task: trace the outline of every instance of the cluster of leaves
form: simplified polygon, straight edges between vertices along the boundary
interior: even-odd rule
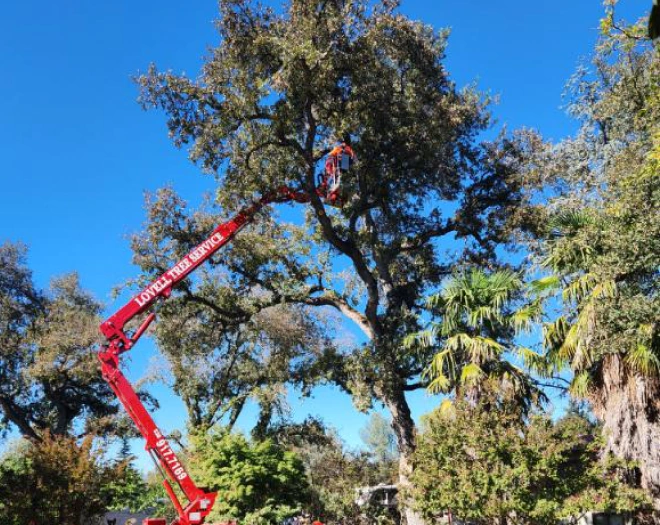
[[[83,523],[102,514],[111,508],[134,507],[134,498],[143,492],[144,485],[136,471],[127,462],[112,462],[103,458],[103,452],[93,438],[88,437],[79,442],[66,436],[55,436],[45,432],[38,443],[23,440],[0,460],[0,522],[9,525],[23,525],[30,523],[41,525],[56,523]]]
[[[637,512],[649,508],[648,496],[640,489],[630,488],[619,480],[626,465],[611,458],[604,462],[600,458],[604,446],[597,427],[587,419],[572,412],[556,422],[545,416],[533,416],[527,424],[520,419],[517,406],[512,407],[500,403],[494,411],[496,399],[476,406],[460,400],[450,411],[437,409],[426,417],[415,455],[416,467],[413,476],[413,494],[417,507],[429,519],[451,512],[460,518],[479,524],[506,522],[552,524],[560,518],[580,515],[585,511]]]
[[[198,483],[221,493],[209,518],[218,520],[237,519],[248,525],[258,525],[279,522],[286,518],[300,513],[310,500],[310,492],[303,463],[295,453],[286,450],[270,440],[250,441],[242,435],[228,432],[223,429],[214,428],[207,432],[191,435],[191,471]]]
[[[163,498],[162,478],[158,474],[158,480],[153,477],[146,477],[132,464],[132,456],[117,460],[110,463],[114,468],[113,475],[105,479],[102,489],[102,499],[106,504],[107,510],[128,510],[132,512],[136,512],[148,509],[155,509]]]
[[[545,400],[545,395],[525,371],[513,363],[511,357],[517,355],[528,359],[534,352],[517,344],[516,336],[529,329],[539,314],[538,303],[520,309],[519,302],[525,291],[525,286],[519,273],[508,269],[502,269],[490,272],[476,268],[453,276],[446,281],[441,292],[430,297],[428,302],[431,315],[439,318],[440,322],[432,322],[428,329],[413,334],[405,340],[409,346],[419,346],[435,349],[435,354],[425,373],[429,380],[428,388],[433,392],[454,393],[457,399],[469,399],[474,403],[484,395],[484,389],[495,389],[513,397],[527,409]]]
[[[13,425],[26,437],[38,440],[47,429],[60,436],[72,432],[74,423],[87,424],[87,431],[107,429],[118,408],[109,386],[102,380],[93,347],[98,341],[98,328],[101,306],[88,293],[81,289],[77,274],[71,274],[53,280],[49,291],[36,289],[26,262],[26,248],[19,244],[6,243],[0,246],[0,416],[3,426]]]
[[[312,495],[309,509],[312,515],[319,516],[323,522],[333,524],[378,523],[377,518],[387,518],[386,509],[376,507],[370,508],[361,508],[356,503],[356,488],[392,483],[396,478],[398,469],[391,446],[393,439],[391,432],[385,432],[380,419],[376,418],[362,432],[371,452],[353,451],[348,449],[335,433],[325,430],[323,441],[302,442],[294,445],[294,450],[303,460]]]

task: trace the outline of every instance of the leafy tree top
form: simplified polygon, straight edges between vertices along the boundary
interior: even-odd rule
[[[458,518],[480,524],[509,522],[556,523],[558,519],[579,516],[587,510],[611,512],[635,512],[650,509],[649,501],[643,490],[629,486],[622,480],[621,473],[630,472],[632,466],[603,455],[604,442],[598,435],[599,429],[587,419],[572,413],[555,422],[545,415],[536,415],[526,422],[520,419],[517,405],[499,404],[499,410],[492,409],[497,399],[484,399],[476,406],[461,400],[449,411],[437,409],[425,419],[419,445],[415,455],[418,466],[413,475],[414,484],[412,491],[419,509],[429,518],[451,511]]]
[[[266,225],[261,233],[280,236],[257,244],[268,249],[268,255],[241,249],[222,258],[238,284],[264,289],[279,301],[333,307],[356,323],[374,344],[384,349],[397,343],[417,322],[409,313],[423,306],[423,295],[438,282],[455,260],[491,258],[497,243],[506,240],[513,227],[526,221],[518,173],[524,141],[501,138],[492,143],[479,144],[476,138],[489,124],[486,99],[470,88],[459,90],[451,81],[443,64],[447,34],[398,14],[396,2],[293,0],[279,13],[246,0],[220,1],[219,43],[207,57],[200,76],[195,80],[154,68],[138,79],[143,106],[162,108],[167,115],[170,133],[176,145],[189,147],[191,158],[218,176],[217,201],[226,211],[282,185],[310,194],[306,227]],[[136,248],[141,266],[147,268],[189,247],[198,236],[198,224],[193,223],[191,235],[179,210],[168,211],[167,196],[151,205],[161,213]],[[325,205],[316,194],[318,163],[337,141],[350,140],[359,158],[349,176],[345,177],[346,203],[340,210]],[[421,370],[405,351],[394,357],[395,375],[411,378]],[[339,254],[352,270],[338,276],[330,258]],[[458,241],[452,255],[437,247],[442,239]]]
[[[81,287],[76,273],[53,279],[49,290],[40,290],[35,287],[26,260],[26,248],[18,244],[6,243],[0,246],[0,262],[2,266],[0,281],[0,425],[15,427],[24,436],[37,441],[48,430],[60,437],[74,432],[74,422],[83,425],[86,431],[118,430],[117,405],[109,387],[101,377],[93,347],[99,340],[98,331],[100,304]]]
[[[216,503],[211,518],[222,519],[239,519],[243,522],[257,524],[278,522],[285,518],[301,512],[309,497],[309,489],[302,461],[295,453],[287,451],[270,440],[249,442],[244,436],[227,432],[223,429],[216,428],[208,432],[194,433],[191,439],[193,446],[191,457],[193,463],[191,467],[199,482],[223,494]]]

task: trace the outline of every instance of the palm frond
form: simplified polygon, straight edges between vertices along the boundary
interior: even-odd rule
[[[486,286],[499,292],[504,292],[508,293],[520,289],[522,285],[522,281],[519,274],[517,272],[507,269],[500,269],[486,276]]]
[[[645,344],[639,343],[631,350],[626,353],[625,361],[632,370],[642,375],[655,377],[660,376],[660,359],[656,353],[651,348]]]
[[[433,393],[448,392],[454,386],[456,375],[456,364],[454,355],[450,348],[447,348],[435,354],[429,366],[423,371],[422,375],[424,379],[430,379],[428,390]]]
[[[590,293],[598,283],[597,277],[592,273],[587,273],[577,277],[565,287],[562,293],[562,298],[567,302],[578,304],[590,295]]]
[[[535,301],[518,309],[511,315],[509,320],[513,327],[516,333],[526,332],[529,333],[533,328],[534,324],[540,320],[543,312],[543,307],[540,301]]]
[[[445,373],[445,363],[448,359],[452,359],[452,354],[451,350],[446,348],[446,349],[436,353],[433,357],[430,364],[424,373],[427,377],[435,377]]]
[[[559,348],[563,342],[570,327],[568,320],[563,316],[559,316],[554,322],[544,323],[543,326],[543,336],[545,348]]]
[[[595,220],[590,214],[582,210],[570,210],[566,211],[563,211],[555,215],[550,221],[549,226],[555,236],[569,236],[590,225],[594,224]]]
[[[436,293],[428,297],[426,301],[427,308],[432,309],[440,309],[444,307],[445,301],[442,293]]]
[[[530,282],[528,286],[533,295],[542,295],[549,292],[554,292],[558,290],[561,286],[561,279],[556,275],[549,275]]]
[[[428,391],[433,394],[448,393],[451,389],[451,381],[445,375],[440,375],[433,378],[430,382],[427,388]]]
[[[462,385],[469,386],[473,386],[479,383],[485,376],[485,374],[481,368],[475,363],[469,363],[462,368],[461,374],[460,381]]]
[[[517,355],[521,358],[524,365],[527,369],[544,377],[548,377],[551,373],[553,368],[552,364],[549,360],[546,355],[542,355],[527,347],[518,347],[515,349]]]
[[[572,325],[563,316],[558,318],[554,323],[544,323],[544,344],[547,349],[546,357],[553,366],[558,367],[569,364],[573,370],[581,370],[589,366],[593,360],[588,344],[591,313],[586,310]]]
[[[592,380],[591,376],[588,372],[584,371],[573,377],[568,389],[569,393],[574,397],[583,399],[587,397],[592,384]]]
[[[505,350],[505,346],[493,339],[488,337],[476,336],[472,340],[472,344],[468,351],[470,352],[472,360],[478,362],[495,359],[499,357]]]
[[[469,334],[463,333],[457,333],[446,340],[445,347],[448,349],[455,352],[459,352],[463,350],[468,349],[474,344],[474,340]]]
[[[557,357],[567,363],[573,363],[575,355],[577,354],[581,343],[579,335],[578,324],[576,323],[571,325],[566,333],[565,337],[557,351]]]
[[[587,301],[583,306],[576,320],[568,331],[564,344],[570,347],[567,354],[572,353],[571,366],[573,370],[581,370],[590,366],[593,362],[592,348],[590,343],[595,328],[596,316],[595,306],[593,301]]]
[[[403,344],[404,348],[409,349],[417,347],[426,348],[430,348],[436,345],[440,328],[437,324],[433,323],[428,329],[413,333],[406,336],[403,340]]]
[[[502,321],[502,317],[498,308],[496,308],[489,306],[478,306],[468,313],[468,325],[474,328],[476,328],[482,325],[484,321],[489,321],[493,322],[498,321]]]
[[[597,283],[593,288],[591,293],[592,298],[598,299],[607,298],[614,298],[617,293],[617,286],[615,280],[605,280]]]

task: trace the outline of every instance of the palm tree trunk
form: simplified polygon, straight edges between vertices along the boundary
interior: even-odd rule
[[[596,416],[603,422],[606,439],[606,451],[611,452],[616,456],[625,460],[635,461],[638,466],[638,482],[653,496],[655,509],[660,509],[660,385],[659,379],[629,373],[620,355],[612,354],[604,359],[594,394],[590,396]]]

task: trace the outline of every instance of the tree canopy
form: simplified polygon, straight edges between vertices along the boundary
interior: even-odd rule
[[[97,518],[113,505],[125,501],[118,487],[127,488],[127,471],[131,470],[126,462],[114,462],[103,457],[103,450],[99,441],[88,435],[80,443],[68,436],[56,436],[44,431],[39,442],[22,441],[0,458],[0,520],[6,525],[24,525],[28,523],[43,525],[54,523],[83,523]],[[131,491],[136,495],[139,491]]]
[[[218,519],[238,519],[243,523],[256,525],[280,522],[284,519],[301,513],[305,504],[309,502],[310,493],[302,461],[295,453],[285,450],[270,440],[251,442],[241,435],[217,429],[204,433],[193,435],[192,469],[199,483],[221,493],[210,517]]]
[[[427,296],[456,263],[493,260],[498,245],[507,241],[514,230],[531,225],[532,214],[521,191],[519,163],[528,144],[520,137],[504,137],[482,144],[477,136],[490,125],[486,98],[471,88],[458,89],[443,64],[447,35],[399,14],[397,2],[291,0],[280,13],[246,0],[222,0],[217,26],[221,42],[210,53],[196,79],[152,68],[138,79],[143,106],[163,109],[175,145],[188,148],[191,159],[218,178],[215,209],[190,216],[168,205],[169,195],[151,202],[149,210],[157,210],[161,227],[150,221],[136,251],[136,260],[148,273],[172,261],[197,241],[200,224],[211,224],[259,195],[284,186],[308,194],[310,204],[301,209],[301,223],[285,223],[271,209],[253,230],[258,236],[245,236],[217,259],[213,273],[188,297],[213,310],[238,289],[250,292],[231,298],[232,310],[249,296],[251,314],[274,304],[332,307],[361,330],[366,343],[323,354],[321,378],[341,385],[363,409],[376,399],[389,408],[401,456],[403,482],[410,468],[407,460],[414,447],[414,425],[404,393],[426,385],[418,377],[428,363],[428,353],[406,349],[401,340],[419,327],[418,318]],[[340,208],[328,206],[315,192],[319,162],[338,141],[350,141],[358,159],[344,185],[344,205]],[[450,253],[441,247],[444,242],[455,248]]]
[[[94,428],[112,429],[117,411],[117,404],[109,387],[101,377],[93,345],[99,341],[98,331],[100,304],[81,288],[76,273],[51,280],[50,290],[40,290],[33,284],[31,272],[26,263],[26,248],[19,244],[6,243],[0,246],[0,357],[0,412],[3,426],[13,425],[24,437],[39,440],[45,430],[61,437],[74,432],[74,423],[79,424],[84,431],[90,431]]]
[[[603,443],[596,425],[576,414],[569,414],[554,423],[546,416],[534,416],[527,424],[520,419],[517,405],[510,406],[492,398],[488,403],[485,396],[476,406],[461,400],[449,411],[437,409],[425,418],[418,449],[415,454],[418,466],[413,475],[413,492],[417,506],[427,518],[432,518],[451,512],[458,518],[478,524],[503,523],[527,523],[554,524],[561,518],[575,518],[587,511],[635,512],[649,508],[651,502],[642,490],[631,488],[622,483],[620,474],[627,466],[608,457],[601,459]]]
[[[660,458],[652,445],[660,435],[657,412],[660,365],[660,304],[658,300],[660,245],[660,178],[658,122],[660,117],[660,63],[656,49],[635,36],[644,32],[641,24],[621,28],[611,15],[602,22],[604,33],[591,67],[580,70],[571,83],[570,109],[581,125],[576,135],[543,152],[544,159],[536,164],[548,183],[554,186],[554,195],[546,208],[547,217],[545,234],[540,244],[535,246],[537,262],[551,273],[534,284],[542,297],[561,298],[564,308],[563,315],[554,315],[552,307],[546,309],[550,317],[544,328],[547,363],[543,374],[552,375],[568,366],[573,373],[570,389],[574,396],[590,400],[597,416],[603,420],[608,449],[621,458],[638,462],[641,482],[657,498],[660,493]]]

